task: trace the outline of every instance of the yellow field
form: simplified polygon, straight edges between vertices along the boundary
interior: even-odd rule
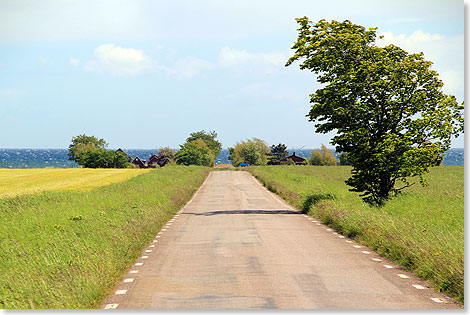
[[[40,192],[40,191],[63,190],[85,190],[126,180],[144,173],[150,171],[150,169],[92,169],[70,168],[68,169],[0,169],[0,198],[9,197]]]

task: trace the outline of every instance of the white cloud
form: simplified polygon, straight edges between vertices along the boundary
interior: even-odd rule
[[[70,58],[69,61],[72,66],[76,67],[80,65],[80,60],[75,58]]]
[[[100,73],[108,73],[120,76],[131,76],[151,71],[156,67],[156,63],[150,58],[145,55],[142,51],[131,48],[124,48],[116,46],[112,43],[97,46],[94,52],[95,60],[89,61],[85,66],[85,71]]]
[[[284,86],[274,86],[273,84],[264,82],[257,82],[244,86],[233,93],[228,94],[220,98],[221,101],[227,101],[243,99],[256,99],[271,100],[283,102],[296,103],[308,102],[308,92]]]
[[[242,67],[263,66],[278,67],[283,66],[288,58],[286,54],[277,52],[269,53],[251,53],[244,50],[237,50],[226,46],[221,49],[219,54],[218,61],[221,66],[226,67]]]
[[[418,50],[421,44],[436,41],[444,40],[446,38],[439,34],[433,34],[425,33],[420,30],[415,31],[415,32],[408,36],[404,34],[395,35],[391,32],[383,32],[379,34],[384,37],[377,42],[379,46],[385,46],[391,44],[399,46],[403,48],[410,48],[415,51]]]

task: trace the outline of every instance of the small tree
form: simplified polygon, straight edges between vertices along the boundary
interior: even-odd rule
[[[76,161],[77,156],[79,152],[84,150],[99,149],[105,149],[108,145],[104,139],[99,139],[94,136],[88,136],[83,134],[72,138],[71,143],[69,146],[69,153],[68,151],[69,160]]]
[[[278,145],[273,145],[269,148],[271,149],[268,159],[268,165],[277,165],[281,164],[281,162],[286,160],[286,158],[288,155],[287,146],[284,144],[279,143]]]
[[[238,166],[243,163],[248,163],[251,165],[267,165],[267,154],[271,151],[267,145],[263,140],[256,138],[252,138],[251,140],[249,139],[236,144],[232,151],[230,147],[229,149],[231,152],[230,157],[233,165]]]
[[[303,59],[300,69],[307,69],[317,74],[317,80],[324,86],[311,95],[312,106],[308,116],[315,124],[317,132],[326,133],[336,130],[337,134],[330,142],[336,146],[336,151],[345,153],[353,168],[352,176],[345,182],[352,187],[352,191],[360,192],[364,200],[372,204],[380,205],[393,194],[397,194],[404,188],[411,186],[407,177],[419,176],[421,184],[426,185],[423,176],[431,167],[439,164],[445,151],[449,149],[451,142],[451,137],[464,131],[463,103],[459,105],[454,96],[443,94],[442,89],[443,83],[439,80],[437,72],[431,70],[432,63],[425,60],[423,54],[409,54],[399,47],[392,45],[381,47],[376,46],[376,28],[366,29],[349,21],[339,22],[322,20],[315,24],[304,17],[297,20],[299,27],[299,36],[293,47],[295,54],[288,61],[286,66],[297,60]],[[403,181],[403,186],[399,188],[394,186],[397,180]]]
[[[321,144],[321,149],[316,149],[311,152],[312,154],[309,160],[309,164],[314,165],[332,166],[336,166],[338,162],[333,153],[332,150],[328,150],[325,145]]]

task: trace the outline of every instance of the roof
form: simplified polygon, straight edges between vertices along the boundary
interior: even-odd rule
[[[297,163],[301,163],[305,161],[305,159],[301,157],[296,156],[294,151],[293,154],[287,157],[287,159],[290,159]]]

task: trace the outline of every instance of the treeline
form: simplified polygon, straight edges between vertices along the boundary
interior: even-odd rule
[[[153,156],[159,161],[165,162],[150,164],[144,167],[160,167],[169,164],[189,165],[214,166],[215,159],[222,149],[222,144],[216,140],[217,134],[215,131],[208,132],[202,131],[191,133],[184,144],[180,145],[180,149],[176,152],[172,149],[168,147],[160,147]],[[84,134],[72,138],[68,153],[69,159],[86,168],[136,168],[131,157],[121,150],[114,151],[107,148],[108,144],[104,139],[100,139],[94,136],[88,136]]]
[[[322,144],[320,149],[313,150],[310,157],[305,158],[293,155],[289,156],[286,144],[269,145],[264,140],[253,138],[238,142],[235,146],[228,149],[230,153],[229,158],[234,166],[259,165],[322,165],[326,166],[349,165],[345,155],[341,154],[338,161],[331,150]],[[185,165],[196,165],[213,167],[216,159],[222,148],[221,142],[217,140],[217,133],[213,131],[207,132],[202,130],[190,134],[186,141],[177,152],[169,147],[160,147],[150,160],[146,167],[161,167],[168,164]],[[122,150],[115,151],[107,149],[108,143],[103,139],[83,134],[72,138],[69,148],[69,159],[86,168],[135,168],[134,160]],[[152,164],[154,157],[157,162]]]
[[[234,166],[257,165],[321,165],[325,166],[350,165],[344,153],[339,155],[339,161],[335,157],[332,150],[327,149],[325,145],[321,144],[321,149],[316,149],[311,151],[311,156],[307,158],[300,157],[293,155],[289,156],[286,144],[281,144],[268,146],[266,142],[257,138],[253,138],[238,142],[234,147],[228,148],[230,154],[229,158]]]

